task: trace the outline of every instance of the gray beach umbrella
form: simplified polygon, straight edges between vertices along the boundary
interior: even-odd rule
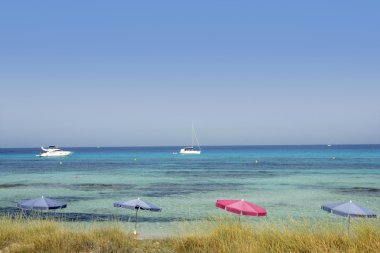
[[[321,206],[321,209],[330,213],[332,213],[341,216],[348,217],[348,230],[349,232],[350,222],[350,217],[354,217],[377,218],[377,214],[372,211],[355,203],[350,200],[349,202],[343,202],[326,204]]]
[[[112,205],[115,207],[119,207],[133,210],[137,211],[135,213],[135,229],[134,233],[137,234],[137,215],[139,210],[144,210],[156,212],[160,212],[162,209],[156,205],[153,204],[149,202],[142,200],[139,198],[137,199],[135,199],[124,202],[116,202]]]
[[[52,199],[43,197],[39,198],[27,200],[17,203],[17,207],[27,210],[44,210],[57,209],[66,208],[68,204]]]

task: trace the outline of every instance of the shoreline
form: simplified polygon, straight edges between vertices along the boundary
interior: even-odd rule
[[[379,146],[380,143],[338,143],[333,145],[324,143],[318,144],[232,144],[228,145],[224,144],[212,145],[202,145],[202,149],[206,148],[226,148],[230,147],[234,148],[243,147],[251,148],[258,147],[256,148],[265,147],[303,147],[301,146],[308,147],[319,147],[324,146],[332,148],[333,147],[338,147],[361,146]],[[114,149],[112,148],[119,149],[141,149],[148,148],[146,149],[153,148],[151,149],[160,148],[174,148],[178,151],[184,145],[144,145],[138,146],[140,145],[132,146],[72,146],[62,145],[59,147],[63,148],[86,149]],[[0,150],[9,149],[36,149],[40,150],[40,146],[16,147],[10,147],[0,147]]]

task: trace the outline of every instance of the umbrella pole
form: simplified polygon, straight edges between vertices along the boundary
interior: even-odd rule
[[[137,235],[137,224],[138,220],[137,222],[137,216],[139,208],[136,209],[135,218],[135,227],[134,234]]]
[[[348,236],[350,233],[350,215],[348,215]]]

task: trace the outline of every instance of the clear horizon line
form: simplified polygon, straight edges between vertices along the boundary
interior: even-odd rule
[[[248,147],[253,146],[251,147],[258,146],[329,146],[327,145],[336,146],[351,146],[358,145],[356,146],[363,145],[380,145],[380,143],[359,143],[353,144],[355,143],[351,143],[349,144],[236,144],[224,145],[226,144],[220,145],[203,145],[200,147]],[[186,147],[183,145],[147,145],[125,146],[102,146],[98,145],[100,146],[57,146],[55,147],[70,148],[141,148],[148,147],[146,148],[152,147],[150,148],[159,147]],[[19,149],[26,148],[39,148],[42,146],[26,146],[24,147],[0,147],[0,149],[14,149],[21,148]]]

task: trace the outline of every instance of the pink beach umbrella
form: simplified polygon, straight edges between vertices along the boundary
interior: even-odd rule
[[[266,209],[262,207],[253,204],[242,199],[243,200],[217,200],[216,203],[216,207],[220,208],[232,213],[239,214],[239,221],[241,215],[250,216],[266,216],[267,214]]]

